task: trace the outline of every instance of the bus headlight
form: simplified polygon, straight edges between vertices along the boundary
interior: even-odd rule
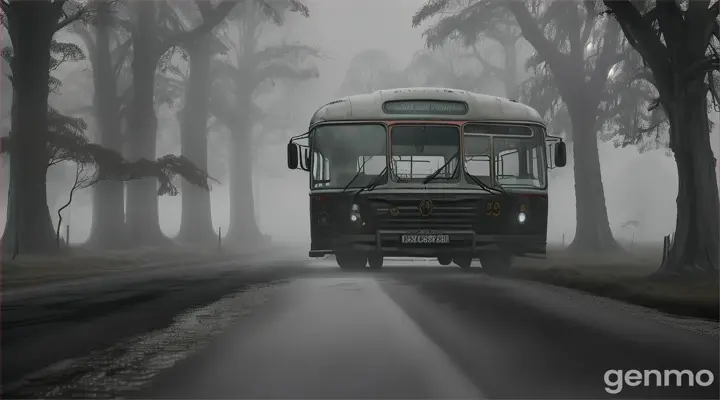
[[[519,223],[522,224],[526,221],[526,214],[522,212],[520,212],[517,217]]]
[[[350,216],[350,220],[353,222],[358,222],[362,219],[361,218],[359,207],[357,204],[353,204],[351,210]]]

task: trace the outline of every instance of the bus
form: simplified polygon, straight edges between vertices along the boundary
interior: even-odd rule
[[[483,272],[494,273],[505,271],[518,256],[543,258],[546,252],[548,213],[548,170],[566,165],[566,146],[560,137],[549,136],[542,118],[536,110],[514,100],[446,88],[400,88],[344,97],[323,105],[313,115],[306,133],[291,138],[287,147],[287,164],[289,169],[309,172],[311,258],[333,255],[341,269],[381,268],[385,257],[409,257],[436,258],[439,264],[470,268],[473,259],[479,259]]]

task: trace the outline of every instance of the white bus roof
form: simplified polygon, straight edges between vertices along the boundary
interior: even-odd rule
[[[415,88],[401,88],[376,91],[372,93],[348,96],[326,104],[319,108],[311,119],[310,126],[323,122],[348,121],[386,120],[444,120],[467,121],[498,121],[529,122],[545,125],[543,119],[535,109],[526,105],[504,98],[486,95],[461,90],[442,88],[419,87]],[[433,113],[386,113],[383,106],[386,102],[413,101],[461,102],[467,105],[467,112],[460,114],[456,113],[451,114]]]

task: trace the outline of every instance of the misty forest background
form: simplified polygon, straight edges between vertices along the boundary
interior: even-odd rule
[[[720,106],[720,2],[713,0],[672,1],[448,0],[377,2],[274,0],[212,1],[54,0],[22,1],[2,0],[2,74],[1,125],[6,214],[2,245],[4,255],[65,252],[58,239],[71,224],[71,238],[95,249],[120,249],[181,243],[214,244],[221,226],[225,243],[243,248],[267,245],[271,236],[307,240],[307,177],[285,169],[284,146],[289,137],[305,131],[312,112],[333,97],[404,86],[436,86],[462,89],[517,99],[536,108],[546,119],[551,133],[565,137],[571,151],[567,168],[551,171],[550,242],[567,235],[570,251],[593,253],[626,251],[617,243],[631,236],[653,242],[672,232],[675,240],[661,271],[674,274],[717,274],[720,254],[718,179],[715,157]]]

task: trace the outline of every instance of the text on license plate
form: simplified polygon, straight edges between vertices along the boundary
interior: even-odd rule
[[[402,235],[402,244],[447,244],[451,241],[449,235],[443,234],[415,234],[411,235]]]

